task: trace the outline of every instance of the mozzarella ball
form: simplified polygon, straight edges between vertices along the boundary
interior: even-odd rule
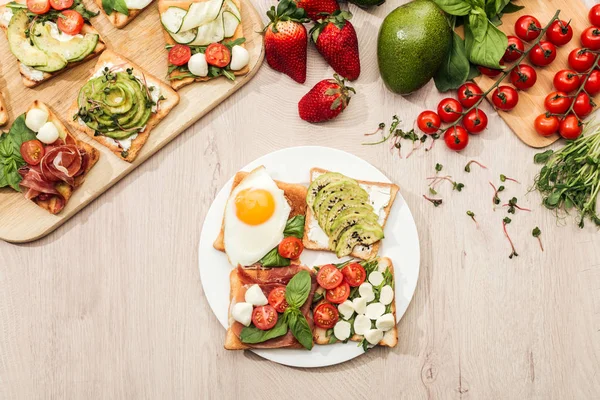
[[[375,298],[372,285],[367,282],[363,282],[359,287],[359,293],[361,297],[365,298],[367,302],[373,301]]]
[[[351,329],[350,323],[346,321],[338,321],[334,327],[333,330],[334,335],[338,340],[343,341],[349,338],[350,337]]]
[[[249,62],[249,54],[247,50],[243,47],[236,44],[232,49],[231,53],[232,53],[230,65],[231,70],[237,71],[243,69]]]
[[[376,327],[380,330],[385,332],[391,330],[396,324],[395,318],[394,317],[392,313],[387,313],[376,319]]]
[[[371,304],[367,305],[366,309],[365,314],[369,319],[374,320],[375,320],[381,316],[385,313],[385,307],[381,302],[376,302]]]
[[[394,296],[394,292],[393,288],[389,285],[384,285],[386,286],[383,286],[380,292],[380,297],[379,301],[383,304],[385,305],[389,305],[393,300]]]
[[[25,123],[28,128],[37,133],[40,129],[48,120],[49,115],[44,109],[34,108],[26,113]]]
[[[256,306],[260,306],[268,304],[268,300],[259,285],[255,284],[248,288],[245,294],[245,301],[251,304]]]
[[[381,330],[377,329],[369,329],[364,335],[365,338],[370,344],[375,345],[379,343],[382,339],[383,337],[383,333]]]
[[[365,333],[370,329],[371,329],[371,320],[365,316],[363,315],[359,315],[355,318],[354,323],[354,332],[359,335],[363,335]]]
[[[202,77],[206,77],[208,74],[208,65],[206,61],[205,55],[201,53],[193,54],[187,64],[189,72],[194,75]]]
[[[346,300],[338,306],[338,310],[342,317],[347,320],[347,319],[351,318],[354,313],[354,306],[352,301],[348,300]]]
[[[364,314],[366,311],[367,302],[366,298],[360,297],[353,299],[353,307],[357,314]]]
[[[375,271],[371,272],[368,278],[369,282],[374,286],[378,286],[383,282],[384,278],[382,273],[378,271]]]
[[[253,312],[253,308],[252,304],[245,302],[235,303],[231,311],[231,314],[235,321],[239,322],[245,326],[249,326],[251,322],[252,312]]]
[[[47,122],[40,127],[36,137],[40,141],[45,144],[50,144],[55,142],[59,137],[59,133],[57,128],[55,124],[51,122]]]

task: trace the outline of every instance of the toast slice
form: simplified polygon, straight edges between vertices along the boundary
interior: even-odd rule
[[[1,92],[0,93],[0,126],[1,126],[5,125],[8,121],[8,114],[5,101],[3,96]]]
[[[181,71],[173,70],[168,75],[168,79],[172,87],[176,90],[195,82],[202,82],[214,79],[214,77],[190,77],[178,78],[185,74]],[[187,10],[195,2],[201,2],[206,0],[158,0],[159,15],[166,11],[170,7],[178,7]],[[224,42],[233,41],[244,37],[243,24],[243,20],[238,26],[233,36],[222,41]],[[178,44],[163,27],[163,34],[167,45],[173,45]],[[246,75],[249,71],[249,65],[240,70],[232,71],[234,75],[239,76]],[[239,10],[242,11],[240,0],[232,0]],[[245,43],[240,45],[245,48]]]
[[[47,72],[38,71],[19,62],[19,70],[24,86],[31,88],[35,87],[52,78],[89,60],[98,56],[106,49],[106,45],[101,35],[89,22],[85,22],[81,32],[83,34],[90,33],[98,35],[98,41],[93,52],[80,61],[74,62],[69,62],[65,68],[51,73]],[[7,11],[8,7],[5,5],[0,6],[0,15],[3,15]],[[0,27],[7,36],[7,25],[0,23]],[[17,0],[18,3],[24,4],[25,2],[21,0]]]
[[[71,126],[83,132],[101,144],[108,148],[117,156],[127,162],[133,162],[146,142],[152,130],[160,121],[166,117],[173,107],[179,103],[179,95],[171,87],[152,75],[143,70],[141,67],[122,56],[112,51],[108,50],[102,54],[95,67],[93,73],[95,73],[103,69],[106,64],[111,64],[125,70],[129,68],[133,69],[135,75],[150,85],[159,87],[164,100],[160,101],[158,110],[152,113],[143,132],[139,132],[136,138],[132,140],[130,147],[125,153],[117,141],[102,135],[95,135],[95,132],[78,118],[68,120]],[[74,116],[78,114],[79,107],[77,98],[69,109],[69,115]]]
[[[311,229],[318,229],[323,237],[325,234],[314,220],[314,215],[310,207],[307,206],[303,242],[305,248],[313,250],[332,251],[325,242],[319,242],[311,238]],[[399,188],[396,184],[376,182],[356,180],[362,188],[364,186],[380,188],[383,190],[389,191],[390,199],[388,203],[381,211],[385,216],[381,225],[384,229],[392,206],[395,200]],[[369,246],[356,246],[350,255],[352,257],[367,260],[377,257],[381,240]],[[310,172],[310,183],[319,176],[330,171],[319,168],[312,168]]]
[[[327,335],[327,330],[319,327],[315,326],[313,333],[313,338],[316,344],[324,345],[337,343],[340,341],[334,338],[336,340],[331,340]],[[377,344],[381,346],[396,347],[398,340],[398,336],[397,323],[392,329],[384,333],[382,340]],[[379,260],[378,271],[383,272],[387,267],[395,278],[395,274],[392,262],[388,257],[381,257]],[[357,342],[361,342],[365,338],[361,335],[354,334],[349,340]],[[391,304],[391,312],[396,320],[396,312],[395,297]]]
[[[119,29],[123,28],[139,15],[142,11],[150,5],[150,3],[142,9],[128,9],[128,15],[126,15],[116,11],[113,11],[109,14],[107,14],[103,7],[102,0],[95,0],[95,2],[98,7],[107,18],[112,25]]]

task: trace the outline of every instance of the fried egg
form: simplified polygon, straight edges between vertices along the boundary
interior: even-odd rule
[[[249,266],[257,262],[280,243],[284,236],[283,234],[291,209],[281,189],[275,183],[262,165],[248,174],[232,191],[226,205],[224,220],[224,241],[226,253],[232,265]]]

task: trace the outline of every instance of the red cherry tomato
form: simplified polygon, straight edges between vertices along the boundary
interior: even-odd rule
[[[278,318],[277,312],[273,306],[269,305],[255,307],[252,314],[252,323],[259,329],[264,330],[268,330],[274,327],[277,322]]]
[[[537,74],[534,68],[526,64],[521,64],[514,68],[509,75],[511,83],[518,89],[521,90],[525,90],[530,88],[536,83],[537,79]]]
[[[573,110],[576,116],[582,119],[588,116],[593,110],[595,104],[586,93],[582,92],[576,97],[573,107]]]
[[[585,72],[589,70],[593,65],[595,61],[596,56],[591,52],[581,48],[576,48],[569,53],[568,60],[569,66],[574,70],[578,72]]]
[[[554,87],[559,91],[567,93],[571,92],[579,88],[580,84],[580,80],[579,76],[576,71],[570,70],[565,69],[557,72],[553,80]]]
[[[599,27],[600,27],[600,4],[598,4],[593,6],[590,10],[588,14],[589,22],[593,25]]]
[[[74,0],[50,0],[50,4],[53,9],[58,10],[64,10],[68,9],[73,6]]]
[[[481,98],[483,93],[481,89],[475,83],[467,82],[459,87],[457,95],[459,101],[461,105],[465,108],[469,108],[475,105]]]
[[[600,50],[600,28],[594,26],[586,28],[582,33],[580,37],[581,43],[583,47],[592,50]]]
[[[590,74],[585,84],[584,88],[587,93],[591,96],[595,96],[596,94],[600,93],[600,71],[596,70],[593,70]]]
[[[487,67],[481,66],[477,66],[478,70],[484,75],[488,76],[489,77],[495,77],[499,75],[502,71],[502,69],[492,69]],[[504,66],[504,62],[502,59],[500,62],[500,66]]]
[[[66,10],[61,12],[57,22],[58,29],[64,33],[70,35],[76,35],[80,33],[82,29],[84,24],[84,20],[81,14],[74,10]]]
[[[529,54],[529,59],[531,63],[537,66],[547,66],[555,60],[557,54],[555,45],[548,41],[540,41],[540,43],[534,46]]]
[[[313,313],[315,325],[321,328],[325,329],[329,329],[333,328],[339,319],[339,314],[337,309],[334,305],[325,302],[320,304],[315,308]]]
[[[366,272],[364,268],[358,263],[351,263],[347,265],[342,269],[342,273],[344,276],[344,280],[352,287],[357,287],[361,285],[365,281],[366,277]]]
[[[523,40],[528,42],[537,39],[542,29],[540,22],[534,17],[530,15],[524,15],[517,20],[515,24],[515,32],[517,36]]]
[[[226,67],[229,63],[231,59],[231,53],[229,49],[224,45],[220,43],[212,43],[206,48],[205,55],[207,63],[214,66],[222,68]]]
[[[458,100],[451,98],[444,98],[438,105],[437,112],[443,122],[448,123],[454,122],[459,119],[463,110],[461,105]]]
[[[278,286],[272,289],[268,296],[268,303],[279,313],[283,313],[289,306],[285,298],[286,289],[285,286]]]
[[[535,120],[534,125],[536,132],[542,136],[550,136],[558,131],[559,127],[559,119],[555,116],[549,116],[545,114],[540,114]]]
[[[441,120],[438,114],[433,111],[427,110],[422,112],[421,112],[417,118],[417,125],[420,130],[425,133],[430,135],[435,133],[438,131],[441,124]]]
[[[30,140],[22,143],[20,147],[20,151],[21,155],[27,164],[32,165],[38,165],[43,157],[45,153],[45,149],[42,143],[38,140]]]
[[[575,140],[581,135],[582,131],[582,124],[574,114],[570,114],[560,122],[559,129],[559,133],[564,139],[571,140]]]
[[[504,111],[508,111],[513,109],[517,105],[519,97],[517,91],[513,88],[509,86],[499,86],[494,92],[492,99],[493,104],[499,109]]]
[[[191,57],[191,50],[189,46],[181,44],[176,44],[169,50],[168,57],[169,63],[173,65],[180,66],[187,64]]]
[[[27,0],[26,5],[27,5],[27,9],[31,12],[39,15],[47,13],[50,9],[50,4],[49,0]]]
[[[464,149],[468,144],[469,140],[469,136],[466,130],[461,126],[457,126],[455,127],[451,127],[445,132],[444,136],[444,140],[448,148],[455,151],[460,151]]]
[[[342,283],[343,279],[343,275],[340,271],[336,266],[332,264],[328,264],[321,267],[317,275],[317,281],[319,285],[325,289],[332,289],[338,286]]]
[[[545,109],[552,114],[564,114],[570,107],[572,103],[572,99],[564,92],[556,91],[551,93],[546,96],[544,103]]]
[[[573,30],[569,22],[561,20],[555,20],[550,26],[546,32],[546,36],[548,40],[557,46],[562,46],[568,43],[572,39],[573,35]]]
[[[507,36],[508,41],[508,45],[502,60],[507,63],[515,61],[520,57],[524,51],[524,45],[523,41],[519,38],[515,36]]]
[[[478,134],[482,132],[486,128],[488,124],[488,120],[487,116],[483,110],[473,109],[467,113],[464,117],[462,121],[463,126],[469,133],[474,134]]]
[[[295,259],[299,258],[299,257],[302,252],[304,248],[303,244],[301,240],[292,236],[290,236],[283,239],[280,243],[278,247],[278,252],[282,257],[290,259]]]
[[[339,304],[343,303],[349,296],[350,292],[350,287],[348,283],[344,281],[338,286],[332,289],[326,290],[326,300],[332,303]]]

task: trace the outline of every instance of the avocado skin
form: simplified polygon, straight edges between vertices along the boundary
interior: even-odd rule
[[[384,1],[386,0],[349,0],[349,2],[354,4],[360,7],[365,8],[373,6],[379,6],[386,2]]]
[[[392,11],[384,20],[379,30],[377,46],[377,55],[379,68],[381,76],[388,89],[395,93],[404,95],[409,94],[425,85],[434,75],[446,58],[452,42],[452,33],[442,10],[430,0],[415,0]]]

